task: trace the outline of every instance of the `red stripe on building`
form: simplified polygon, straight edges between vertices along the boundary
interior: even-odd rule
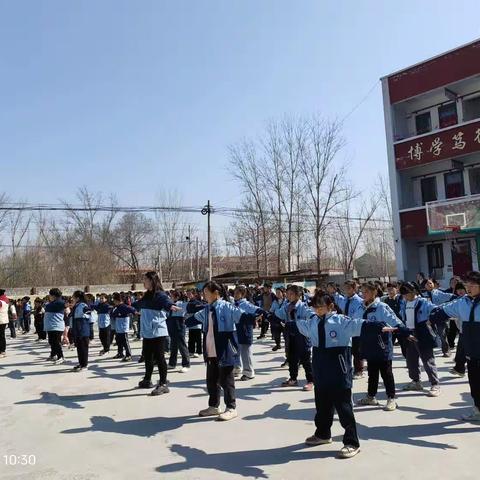
[[[428,61],[402,71],[389,77],[388,79],[390,99],[390,103],[395,103],[466,78],[473,76],[480,73],[480,39],[478,41]]]
[[[480,121],[455,127],[435,133],[417,138],[413,140],[394,144],[396,169],[400,170],[437,161],[456,157],[480,151]]]

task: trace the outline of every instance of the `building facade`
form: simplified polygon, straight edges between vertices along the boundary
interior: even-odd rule
[[[479,269],[480,257],[480,39],[468,44],[382,78],[384,110],[398,278],[412,280],[419,271],[438,279],[442,286],[446,286],[453,275],[463,276],[467,271]]]

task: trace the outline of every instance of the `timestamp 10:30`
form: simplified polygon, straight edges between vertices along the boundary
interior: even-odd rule
[[[4,463],[5,465],[10,466],[23,465],[21,466],[32,465],[36,465],[36,456],[32,454],[28,455],[25,454],[21,455],[9,454],[11,455],[3,455]]]

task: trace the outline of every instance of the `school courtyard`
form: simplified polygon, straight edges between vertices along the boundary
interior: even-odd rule
[[[334,444],[321,447],[307,448],[302,441],[314,432],[313,418],[314,414],[313,392],[279,388],[288,371],[279,367],[284,358],[282,352],[271,352],[271,342],[258,343],[254,346],[257,375],[253,381],[237,383],[239,419],[224,423],[197,417],[197,412],[207,405],[204,380],[205,369],[200,359],[195,359],[189,373],[170,373],[171,393],[162,397],[152,397],[135,387],[142,376],[142,365],[97,356],[100,347],[97,339],[91,349],[91,362],[88,372],[69,373],[76,359],[75,350],[67,351],[67,363],[57,366],[45,363],[49,351],[45,342],[37,343],[32,334],[8,341],[7,358],[0,359],[0,449],[1,453],[0,480],[73,479],[77,480],[106,479],[218,479],[249,478],[298,479],[340,478],[347,479],[477,479],[476,463],[480,444],[480,427],[458,420],[471,404],[466,380],[451,377],[447,371],[452,365],[450,359],[438,358],[443,394],[438,398],[429,398],[421,393],[399,393],[399,411],[388,413],[376,407],[355,408],[362,450],[358,456],[349,460],[338,460],[335,455],[341,446],[342,430],[336,420],[333,427]],[[407,371],[397,354],[394,370],[398,388],[407,382]],[[367,381],[363,379],[355,382],[354,395],[357,400],[366,390]],[[22,465],[21,455],[35,456],[35,465]],[[5,465],[5,455],[18,458],[17,465]],[[142,343],[131,342],[137,359]],[[378,398],[384,402],[383,392]]]

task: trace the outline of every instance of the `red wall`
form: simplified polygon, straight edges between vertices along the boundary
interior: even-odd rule
[[[427,235],[428,231],[426,215],[426,209],[419,209],[400,213],[400,218],[401,234],[402,238],[414,238],[421,237]]]
[[[480,73],[480,40],[469,45],[398,73],[393,75],[388,78],[390,101],[392,104],[434,89]]]
[[[468,154],[475,152],[480,151],[480,121],[461,126],[456,126],[446,130],[428,135],[410,141],[394,144],[396,168],[400,170],[411,167]],[[452,136],[462,134],[460,138],[466,144],[461,148],[454,148],[456,143]],[[432,143],[439,137],[441,144],[440,151],[435,155],[433,149],[431,152]],[[415,149],[417,143],[422,152],[420,158],[415,157],[412,150],[413,159],[409,153],[411,148]]]

